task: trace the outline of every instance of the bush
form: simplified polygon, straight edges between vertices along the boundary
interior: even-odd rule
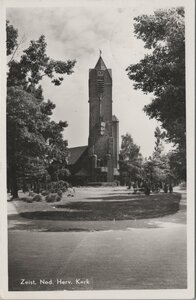
[[[41,194],[42,196],[46,196],[51,193],[48,191],[42,191]]]
[[[61,198],[63,194],[62,190],[58,190],[57,193]]]
[[[41,202],[43,199],[41,195],[40,194],[36,194],[32,192],[30,192],[28,196],[24,197],[21,198],[21,200],[28,203],[37,202]]]
[[[36,194],[32,191],[30,191],[29,194],[30,197],[32,197]]]
[[[28,203],[32,203],[33,201],[33,197],[32,196],[28,196],[26,197],[22,197],[21,200]]]
[[[55,201],[56,199],[56,203],[57,202],[61,201],[61,196],[57,195]]]
[[[37,202],[43,201],[42,200],[42,196],[39,194],[37,194],[33,196],[32,201]]]
[[[49,193],[51,194],[47,195],[45,199],[46,199],[46,202],[50,203],[55,202],[59,202],[61,200],[61,196],[60,196],[56,193]]]
[[[62,191],[62,193],[67,191],[68,187],[69,187],[69,183],[65,181],[61,180],[60,181],[50,182],[48,185],[48,190],[52,193],[58,193],[58,191]]]

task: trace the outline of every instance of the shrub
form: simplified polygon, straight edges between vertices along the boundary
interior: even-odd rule
[[[42,196],[39,194],[37,194],[33,196],[32,201],[38,202],[42,201]]]
[[[68,187],[69,187],[69,183],[65,181],[61,180],[60,181],[50,182],[48,185],[48,190],[52,193],[57,193],[58,191],[62,191],[62,193],[67,191]]]
[[[28,196],[26,197],[22,197],[21,200],[28,203],[32,203],[33,201],[33,197],[32,196]]]
[[[56,198],[56,200],[54,201],[59,202],[61,200],[61,196],[57,195]]]
[[[54,202],[59,202],[61,200],[61,196],[60,196],[56,193],[49,193],[51,194],[47,195],[45,199],[46,199],[46,202],[51,202],[49,203]]]
[[[36,194],[32,191],[30,191],[29,194],[30,197],[32,197]]]
[[[42,196],[46,196],[51,192],[47,191],[42,191],[41,194]]]
[[[58,190],[57,193],[61,198],[63,194],[62,190]]]
[[[21,198],[22,201],[29,203],[35,202],[39,202],[43,200],[42,196],[40,194],[36,194],[31,192],[30,195],[26,196]]]

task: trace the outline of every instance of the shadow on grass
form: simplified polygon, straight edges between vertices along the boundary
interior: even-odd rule
[[[82,220],[91,221],[95,220],[99,221],[106,220],[123,220],[144,219],[161,217],[167,215],[176,213],[179,210],[180,196],[179,194],[158,194],[160,195],[155,195],[138,197],[135,199],[123,201],[124,200],[116,201],[114,200],[115,196],[111,198],[115,201],[105,201],[106,200],[111,200],[110,197],[91,198],[94,200],[86,202],[83,201],[71,202],[64,204],[56,204],[55,207],[58,210],[52,211],[42,211],[26,212],[20,213],[20,216],[30,219],[41,220],[68,220],[77,221]],[[103,201],[96,201],[95,199],[100,200],[105,200]],[[118,195],[115,197],[119,199]]]

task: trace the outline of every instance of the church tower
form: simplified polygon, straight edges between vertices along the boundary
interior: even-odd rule
[[[94,182],[113,182],[118,173],[118,164],[119,142],[119,122],[117,118],[112,115],[112,71],[106,67],[106,66],[100,54],[100,56],[95,67],[95,68],[89,70],[89,138],[88,145],[89,167],[89,174],[90,176],[89,181]]]

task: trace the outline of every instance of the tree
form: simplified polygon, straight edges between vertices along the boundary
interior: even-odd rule
[[[27,49],[23,51],[24,55],[23,53],[19,62],[14,60],[9,63],[9,71],[7,81],[8,86],[18,85],[22,85],[24,89],[25,89],[29,92],[33,92],[35,88],[39,82],[44,76],[48,76],[51,80],[54,85],[60,85],[64,79],[63,75],[65,74],[69,75],[73,73],[73,68],[75,65],[76,61],[67,60],[66,62],[58,60],[54,60],[47,56],[46,51],[47,44],[45,40],[45,36],[43,35],[36,41],[31,41],[30,45]],[[6,33],[9,34],[9,32]]]
[[[36,98],[31,94],[23,90],[19,87],[8,87],[7,106],[7,139],[8,175],[9,183],[14,197],[17,197],[17,192],[18,188],[17,183],[17,178],[23,180],[27,177],[30,179],[44,176],[49,165],[55,160],[61,165],[65,162],[67,142],[62,140],[62,132],[67,125],[67,123],[61,121],[58,123],[51,121],[49,116],[52,110],[55,106],[53,105],[50,110],[51,102],[48,102],[48,107],[46,110],[47,103],[42,102],[42,100]]]
[[[18,183],[24,180],[29,179],[39,180],[47,177],[50,165],[55,162],[58,166],[58,169],[64,169],[66,164],[67,142],[63,140],[62,131],[67,127],[67,123],[62,121],[58,122],[51,121],[50,117],[55,106],[50,100],[44,101],[42,93],[42,87],[38,84],[44,76],[48,76],[54,85],[58,85],[62,83],[64,74],[70,75],[73,71],[75,61],[69,61],[65,62],[59,61],[55,61],[49,58],[46,53],[46,46],[45,37],[41,36],[37,41],[31,41],[29,48],[25,50],[19,61],[12,60],[8,65],[9,67],[7,82],[7,162],[8,185],[14,198],[18,196]],[[13,27],[10,32],[10,24],[7,33],[7,40],[10,40],[10,33],[17,32]],[[10,46],[8,54],[12,53],[14,46]],[[17,45],[16,41],[13,45]]]
[[[143,168],[143,179],[149,182],[150,186],[151,186],[152,190],[159,190],[159,188],[163,186],[163,183],[171,183],[173,182],[175,177],[170,163],[170,158],[169,154],[164,153],[164,147],[162,142],[165,136],[165,132],[162,132],[159,127],[156,127],[155,132],[154,130],[155,141],[155,145],[154,150],[151,156],[147,159],[145,161],[142,166]]]
[[[7,22],[6,20],[6,26],[7,38],[6,45],[7,51],[7,55],[11,55],[16,47],[17,47],[18,43],[17,41],[18,35],[18,30],[13,27],[8,20]]]
[[[140,147],[135,144],[131,135],[127,133],[126,135],[122,135],[121,150],[120,149],[119,160],[119,165],[121,177],[121,184],[123,180],[122,176],[123,177],[127,178],[124,180],[129,180],[136,181],[140,179],[140,173],[141,169],[142,157],[140,153]]]
[[[153,15],[142,15],[135,18],[134,30],[136,37],[143,40],[145,44],[144,47],[150,50],[139,63],[130,65],[127,69],[129,78],[135,82],[134,89],[140,89],[145,93],[153,93],[154,97],[151,103],[145,106],[144,110],[150,118],[154,118],[161,122],[162,128],[166,130],[166,136],[168,141],[174,143],[184,166],[186,165],[186,132],[185,87],[185,36],[184,9],[181,7],[164,10],[156,10]]]
[[[164,148],[162,141],[162,140],[164,136],[164,132],[163,134],[158,126],[157,126],[155,130],[154,135],[156,139],[155,141],[155,145],[153,155],[154,158],[158,158],[160,157],[162,152]]]
[[[173,181],[178,184],[181,181],[186,179],[186,166],[184,162],[184,156],[182,156],[182,153],[177,150],[173,150],[168,153],[168,156],[169,164],[172,176]]]

